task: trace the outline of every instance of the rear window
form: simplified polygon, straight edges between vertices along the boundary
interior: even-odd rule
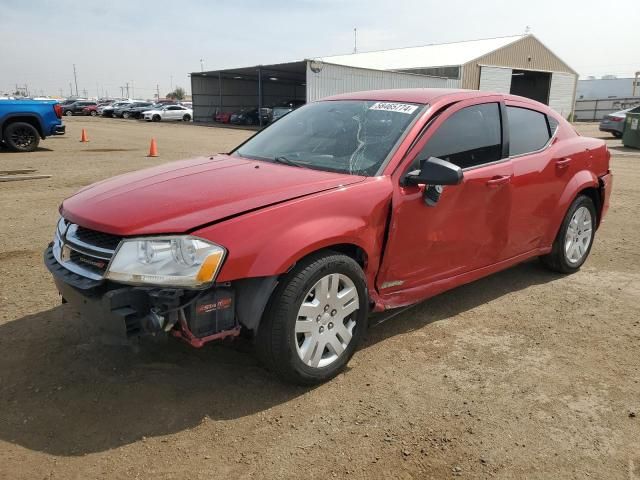
[[[524,108],[507,106],[507,113],[509,132],[510,156],[520,155],[537,151],[541,149],[546,145],[550,138],[550,124],[547,123],[547,117],[545,114],[532,110]]]

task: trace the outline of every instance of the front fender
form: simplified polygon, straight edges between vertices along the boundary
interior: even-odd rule
[[[597,177],[592,171],[586,170],[582,170],[575,173],[573,177],[570,179],[561,195],[556,209],[552,214],[549,229],[545,236],[543,245],[552,245],[556,237],[568,209],[572,202],[581,191],[588,188],[599,188],[599,182]]]
[[[375,177],[363,182],[300,198],[245,214],[194,232],[198,236],[208,239],[227,248],[228,254],[217,280],[223,282],[246,278],[274,276],[284,274],[299,260],[312,252],[340,244],[351,244],[363,249],[367,258],[365,272],[368,282],[373,286],[373,279],[379,265],[392,189],[389,177]]]

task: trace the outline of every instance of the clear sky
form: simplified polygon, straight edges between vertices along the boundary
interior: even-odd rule
[[[188,72],[200,71],[200,58],[206,70],[228,67],[275,63],[353,51],[353,27],[358,28],[358,50],[363,51],[520,34],[529,26],[532,33],[583,76],[610,74],[629,77],[640,68],[640,0],[473,0],[208,0],[49,0],[0,0],[0,93],[15,90],[15,85],[28,86],[32,94],[68,95],[76,63],[79,93],[120,95],[120,88],[128,82],[134,96],[150,99],[159,83],[161,96],[178,84],[190,91]]]

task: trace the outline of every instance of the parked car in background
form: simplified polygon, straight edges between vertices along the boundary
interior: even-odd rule
[[[230,124],[249,125],[257,125],[260,123],[259,119],[258,108],[251,108],[249,109],[242,109],[239,111],[233,113],[230,117]],[[265,125],[269,122],[269,115],[263,112],[262,119],[262,124]]]
[[[132,109],[139,107],[144,107],[142,108],[148,109],[154,105],[153,102],[142,102],[138,101],[140,102],[136,102],[126,105],[124,105],[114,109],[113,114],[114,117],[123,118],[131,118]]]
[[[627,113],[640,113],[640,106],[623,110],[606,115],[601,121],[598,130],[610,133],[617,138],[621,138],[623,134],[626,116]]]
[[[64,300],[96,324],[123,338],[168,334],[194,347],[243,333],[254,340],[258,353],[271,370],[292,383],[311,384],[326,381],[341,372],[366,333],[369,312],[407,306],[538,256],[553,272],[576,273],[587,259],[597,230],[607,212],[612,188],[609,151],[603,140],[580,136],[562,116],[539,102],[513,95],[454,89],[399,89],[343,94],[308,104],[250,138],[229,154],[200,157],[100,181],[63,201],[52,244],[45,251],[45,261]]]
[[[305,104],[305,102],[301,100],[294,100],[290,101],[283,102],[275,106],[271,110],[271,116],[270,121],[273,122],[277,121],[280,118]]]
[[[193,116],[193,110],[181,105],[165,105],[160,108],[149,110],[143,112],[143,118],[148,121],[191,121]]]
[[[230,123],[232,112],[217,112],[214,116],[214,121],[220,123],[226,123],[226,124]]]
[[[97,102],[93,101],[75,101],[75,102],[62,106],[62,113],[66,116],[70,116],[84,113],[83,110],[86,107],[93,106],[97,107]]]
[[[111,104],[101,109],[101,115],[105,117],[112,117],[113,115],[114,109],[129,105],[135,102],[132,100],[125,100],[121,101],[118,101]],[[100,111],[100,109],[97,110]]]
[[[83,108],[82,113],[85,115],[96,116],[100,114],[100,109],[101,107],[105,107],[109,105],[113,102],[100,102],[96,104],[98,105],[90,105],[86,107]]]
[[[0,143],[14,151],[23,152],[32,152],[38,147],[40,140],[52,135],[61,135],[65,133],[65,127],[62,123],[62,107],[56,100],[14,100],[8,99],[0,102]]]
[[[128,109],[123,112],[123,117],[130,118],[141,119],[143,116],[143,112],[146,111],[162,108],[164,106],[171,105],[171,103],[154,103],[144,106],[132,106]],[[125,113],[127,116],[125,117]]]

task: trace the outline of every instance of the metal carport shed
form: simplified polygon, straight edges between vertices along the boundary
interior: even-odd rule
[[[309,102],[335,94],[366,90],[396,88],[455,87],[455,84],[446,78],[412,73],[387,71],[333,64],[317,60],[304,60],[295,62],[191,73],[192,98],[195,122],[212,123],[217,112],[233,112],[246,109],[267,107],[290,101],[302,101]]]

